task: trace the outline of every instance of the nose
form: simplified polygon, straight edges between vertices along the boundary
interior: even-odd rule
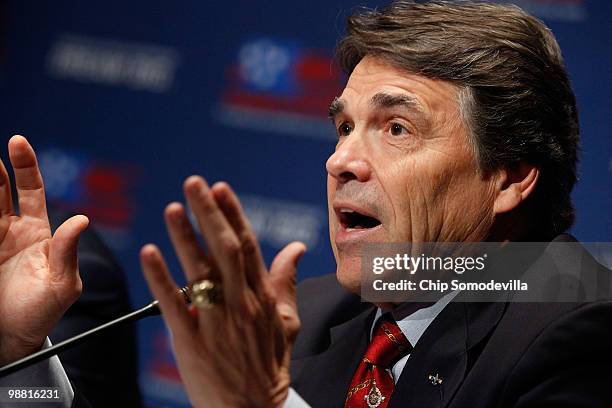
[[[365,182],[370,178],[371,172],[371,168],[368,160],[366,147],[358,134],[354,133],[349,136],[341,143],[337,147],[335,152],[330,156],[326,163],[326,169],[329,175],[336,179],[339,183],[345,183],[351,180],[355,180],[361,182]]]

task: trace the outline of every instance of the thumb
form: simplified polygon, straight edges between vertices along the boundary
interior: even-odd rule
[[[56,231],[51,239],[49,251],[49,266],[51,277],[54,281],[61,281],[68,278],[78,278],[77,248],[79,236],[88,226],[89,222],[88,218],[82,215],[78,215],[72,217],[64,222]]]
[[[292,242],[283,248],[277,255],[273,261],[270,270],[270,283],[276,300],[277,310],[285,327],[287,336],[291,339],[296,336],[299,329],[299,318],[297,312],[296,298],[297,264],[299,260],[306,251],[306,245],[300,242]]]
[[[287,304],[293,306],[296,304],[296,285],[297,263],[306,250],[306,246],[302,243],[297,241],[289,244],[282,249],[273,260],[270,270],[270,282],[276,296],[277,304]]]

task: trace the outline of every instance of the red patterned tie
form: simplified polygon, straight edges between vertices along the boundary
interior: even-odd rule
[[[367,350],[354,375],[346,399],[345,408],[385,408],[394,389],[394,381],[390,371],[391,367],[404,356],[411,352],[412,347],[390,315],[382,315],[378,322]]]

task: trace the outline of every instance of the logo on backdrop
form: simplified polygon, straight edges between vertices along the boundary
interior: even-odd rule
[[[245,213],[260,243],[279,250],[289,243],[297,240],[303,242],[309,249],[314,250],[319,241],[322,231],[327,226],[327,213],[317,206],[286,200],[271,199],[266,197],[240,194],[239,197]],[[197,224],[190,214],[194,228],[198,230]]]
[[[585,0],[497,0],[498,3],[508,3],[516,5],[533,15],[551,21],[582,22],[586,20],[588,16]]]
[[[216,108],[213,114],[216,119],[228,126],[260,131],[331,140],[335,139],[335,134],[326,116],[328,105],[341,88],[342,76],[339,69],[333,62],[330,53],[320,50],[305,48],[292,41],[280,39],[256,38],[243,43],[238,50],[235,61],[227,68],[227,83]]]
[[[280,249],[289,243],[296,240],[301,241],[309,248],[314,249],[318,243],[322,230],[327,226],[327,213],[317,206],[285,200],[272,199],[259,196],[241,195],[240,199],[247,217],[260,241],[276,249]]]
[[[83,83],[89,83],[119,87],[125,87],[133,90],[160,93],[167,92],[173,85],[176,71],[179,61],[179,54],[175,49],[163,46],[93,38],[80,35],[64,35],[59,37],[51,47],[47,57],[47,72],[51,77],[59,79],[68,79]]]
[[[46,193],[50,202],[62,209],[87,215],[95,222],[97,230],[107,238],[106,242],[114,249],[121,250],[129,247],[131,240],[130,230],[134,217],[136,200],[130,194],[142,170],[132,164],[126,164],[107,161],[93,160],[81,154],[63,149],[52,148],[43,150],[39,153],[39,159],[41,170],[44,175]]]

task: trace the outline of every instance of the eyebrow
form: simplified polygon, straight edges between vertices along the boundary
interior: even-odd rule
[[[340,114],[345,108],[345,104],[343,100],[338,97],[335,97],[332,101],[329,107],[328,114],[329,119],[334,120],[336,116]]]
[[[417,112],[421,112],[420,105],[416,99],[408,95],[402,94],[390,94],[381,92],[374,95],[370,100],[369,105],[374,109],[387,109],[397,107],[403,107],[408,108]],[[345,101],[338,97],[335,97],[329,107],[328,116],[333,122],[337,115],[343,112],[346,107]]]

